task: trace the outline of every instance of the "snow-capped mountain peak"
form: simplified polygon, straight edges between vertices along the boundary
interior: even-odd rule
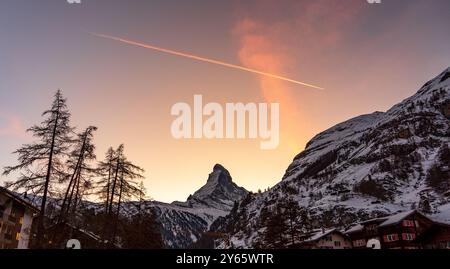
[[[230,211],[235,202],[243,198],[248,192],[243,188],[236,185],[233,181],[229,171],[219,164],[216,164],[213,169],[208,178],[206,184],[192,195],[188,197],[187,201],[184,203],[178,203],[176,204],[192,207],[209,207],[221,210]]]
[[[219,230],[232,234],[232,240],[240,247],[253,247],[262,239],[260,233],[247,231],[264,231],[266,218],[278,207],[284,208],[286,201],[295,201],[306,214],[309,225],[320,227],[338,227],[343,228],[350,223],[370,217],[386,215],[415,208],[440,220],[450,222],[450,86],[450,68],[447,69],[421,87],[417,93],[397,104],[387,111],[359,116],[336,125],[314,137],[307,145],[305,150],[296,156],[286,171],[282,181],[265,193],[249,196],[219,225],[211,225]]]
[[[233,185],[232,179],[228,171],[220,164],[216,164],[213,169],[213,173],[210,173],[206,184],[193,194],[190,198],[203,199],[215,194],[215,192],[220,191],[224,188],[226,189],[235,187]]]
[[[163,239],[169,248],[184,248],[189,246],[200,238],[204,232],[208,231],[211,225],[217,218],[226,216],[231,210],[234,204],[244,198],[248,193],[245,189],[236,185],[232,180],[230,173],[221,164],[216,164],[213,169],[208,178],[205,185],[193,194],[189,196],[186,202],[182,202],[176,201],[169,204],[158,202],[152,202],[148,205],[154,209],[158,222],[161,224]]]

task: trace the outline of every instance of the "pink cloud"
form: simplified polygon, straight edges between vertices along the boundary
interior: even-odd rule
[[[349,44],[347,40],[353,29],[356,29],[364,16],[363,12],[364,2],[358,0],[338,1],[320,0],[291,2],[284,6],[282,1],[260,0],[257,9],[247,6],[244,1],[237,5],[237,17],[233,30],[233,35],[237,40],[239,48],[238,55],[242,64],[248,67],[280,74],[291,75],[285,73],[311,70],[321,65],[320,61],[328,58]],[[295,79],[303,80],[303,76]],[[263,88],[262,93],[266,95]]]
[[[18,116],[6,114],[4,113],[0,113],[0,136],[1,136],[24,137],[26,133],[21,120]]]
[[[332,53],[339,49],[350,29],[354,27],[360,17],[361,1],[356,0],[340,1],[319,0],[311,1],[299,1],[284,5],[280,1],[260,0],[257,8],[250,7],[244,2],[238,4],[236,12],[237,18],[232,32],[239,46],[238,55],[242,64],[247,67],[291,77],[303,81],[320,86],[320,79],[313,73],[322,65],[317,61],[324,58],[324,54]],[[259,77],[261,94],[267,102],[278,102],[283,109],[285,126],[284,140],[297,150],[306,138],[298,139],[311,135],[306,132],[308,123],[307,114],[298,98],[303,91],[294,90],[291,85],[265,77]],[[311,91],[311,89],[304,89],[304,91]]]

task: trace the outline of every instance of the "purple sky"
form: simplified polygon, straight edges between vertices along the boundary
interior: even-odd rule
[[[65,0],[1,0],[0,9],[0,166],[15,164],[17,158],[9,153],[31,139],[23,132],[27,127],[40,121],[40,113],[47,108],[55,91],[60,87],[68,98],[74,124],[80,128],[93,124],[99,127],[97,134],[98,157],[102,158],[107,147],[125,143],[129,159],[146,168],[146,185],[153,198],[164,201],[183,200],[203,184],[215,163],[221,163],[228,168],[237,183],[253,191],[271,186],[278,182],[292,159],[315,134],[344,120],[362,114],[386,110],[396,103],[416,92],[421,85],[450,65],[450,15],[450,0],[384,0],[378,5],[368,4],[365,0],[269,1],[204,1],[82,0],[82,4],[67,4]],[[262,151],[255,140],[180,140],[174,140],[170,135],[170,107],[177,102],[192,103],[193,94],[202,94],[208,102],[279,102],[281,107],[281,141],[278,150]],[[277,73],[324,87],[325,91],[313,90],[243,72],[163,54],[91,36],[88,32],[104,33],[245,66]]]

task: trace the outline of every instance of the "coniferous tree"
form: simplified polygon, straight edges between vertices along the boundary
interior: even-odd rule
[[[163,241],[161,236],[160,229],[155,217],[154,210],[145,208],[145,202],[151,199],[145,197],[146,190],[142,181],[139,186],[140,191],[139,195],[139,199],[137,203],[137,214],[134,214],[126,223],[124,229],[125,244],[125,248],[134,249],[159,249],[164,247]]]
[[[161,236],[159,224],[156,222],[155,215],[153,210],[146,210],[138,214],[133,216],[127,221],[125,225],[123,234],[124,240],[124,248],[133,249],[159,249],[164,248],[164,244]]]
[[[95,150],[95,146],[93,143],[93,132],[97,130],[98,127],[90,126],[83,132],[77,135],[74,148],[70,154],[66,163],[67,167],[70,172],[70,176],[65,179],[68,183],[62,204],[59,221],[64,221],[69,215],[73,217],[76,213],[77,207],[86,191],[92,187],[92,177],[96,175],[97,171],[96,168],[92,167],[92,162],[96,160]]]
[[[127,159],[124,153],[124,147],[122,144],[117,150],[117,166],[115,174],[114,182],[115,188],[113,186],[112,195],[110,201],[111,205],[114,201],[114,198],[116,198],[117,204],[116,215],[119,215],[120,211],[120,206],[123,201],[128,201],[133,198],[138,198],[145,194],[142,191],[139,186],[139,179],[143,179],[143,174],[144,170],[140,167],[127,160]]]
[[[107,215],[109,212],[109,206],[111,194],[113,173],[115,168],[115,163],[116,154],[113,148],[111,146],[106,153],[104,161],[99,162],[98,167],[98,171],[101,177],[97,182],[100,188],[97,194],[99,198],[105,201],[105,206],[104,213]]]
[[[298,238],[302,232],[303,225],[302,224],[302,220],[298,217],[300,217],[300,208],[297,202],[291,199],[289,199],[285,202],[284,206],[284,210],[285,218],[287,222],[287,226],[286,228],[289,239],[288,239],[290,244],[293,245],[298,242]]]
[[[16,181],[10,181],[6,183],[6,186],[17,191],[20,190],[37,194],[42,196],[38,220],[36,246],[40,247],[42,242],[44,230],[44,222],[46,214],[46,205],[48,196],[53,194],[54,184],[55,182],[54,177],[62,177],[64,174],[63,162],[61,158],[66,154],[70,146],[72,129],[70,126],[70,114],[67,108],[66,101],[59,89],[54,96],[54,100],[50,109],[45,111],[42,115],[45,118],[40,125],[35,125],[27,130],[38,140],[33,143],[24,145],[14,152],[18,157],[19,165],[5,167],[3,174],[8,175],[13,172],[20,171],[20,175]]]
[[[274,249],[281,249],[286,247],[287,243],[286,236],[287,228],[285,216],[282,208],[280,204],[277,204],[275,209],[272,213],[267,219],[263,242],[265,248]]]
[[[110,233],[109,240],[110,244],[114,245],[115,238],[117,234],[120,215],[122,203],[133,198],[138,198],[142,195],[142,191],[139,187],[139,184],[136,180],[143,178],[142,174],[144,170],[138,166],[127,160],[127,159],[124,153],[124,145],[120,145],[115,152],[113,176],[110,183],[111,185],[111,192],[109,198],[107,221],[107,227],[104,229]],[[117,211],[113,212],[114,206]]]

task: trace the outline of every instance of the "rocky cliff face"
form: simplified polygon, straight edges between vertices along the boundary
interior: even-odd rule
[[[415,208],[443,219],[450,219],[449,201],[450,171],[450,67],[426,84],[413,96],[396,105],[386,112],[378,112],[360,116],[339,124],[319,134],[308,143],[305,150],[297,155],[286,171],[282,181],[269,191],[259,195],[253,195],[246,199],[226,219],[221,219],[214,224],[212,228],[230,233],[235,246],[252,247],[260,238],[265,226],[263,215],[287,200],[292,200],[305,210],[313,226],[336,226],[341,227],[359,219]]]
[[[226,216],[231,210],[234,204],[244,198],[248,192],[243,188],[238,186],[233,182],[229,172],[223,166],[216,164],[205,185],[188,198],[186,202],[174,202],[170,204],[155,202],[147,202],[147,208],[151,208],[155,211],[157,218],[161,225],[163,238],[166,244],[170,248],[184,248],[188,247],[199,239],[205,231],[209,230],[210,226],[217,218]]]
[[[234,202],[241,200],[248,192],[243,188],[238,186],[233,182],[229,172],[224,167],[219,164],[216,164],[213,169],[213,173],[210,173],[206,184],[193,194],[194,195],[189,196],[186,202],[173,202],[177,205],[198,208],[204,207],[217,209],[228,213],[234,205]]]

